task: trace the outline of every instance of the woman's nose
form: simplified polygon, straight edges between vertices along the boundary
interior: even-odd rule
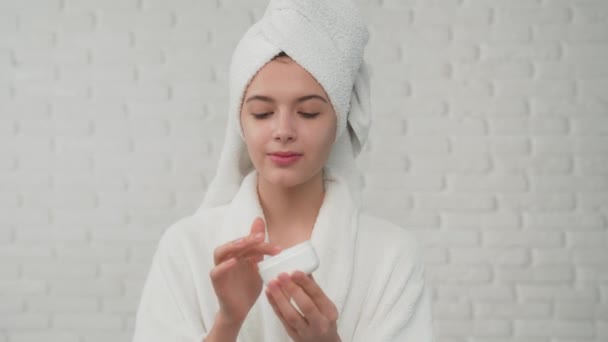
[[[288,140],[293,140],[296,138],[296,134],[294,125],[293,118],[289,112],[279,112],[278,115],[273,116],[276,118],[275,123],[274,131],[273,135],[275,140],[287,141]]]

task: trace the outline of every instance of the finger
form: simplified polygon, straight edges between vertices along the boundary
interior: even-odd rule
[[[250,230],[250,234],[239,238],[229,242],[217,248],[214,252],[214,262],[216,265],[231,254],[238,250],[243,248],[247,248],[251,245],[265,240],[265,223],[261,217],[256,217],[253,222]]]
[[[292,278],[294,282],[300,286],[309,296],[317,306],[322,314],[331,321],[337,321],[338,317],[338,311],[336,307],[332,301],[328,298],[324,292],[318,285],[312,276],[308,276],[303,272],[297,271],[292,274]]]
[[[292,338],[299,335],[297,331],[287,323],[283,315],[279,309],[269,289],[267,288],[265,292],[268,300],[272,308],[276,315],[280,320],[282,324]]]
[[[264,233],[257,233],[255,234],[242,237],[224,244],[216,248],[214,252],[214,261],[216,265],[226,258],[231,254],[233,254],[238,251],[251,247],[251,246],[261,242],[264,240]]]
[[[215,280],[219,278],[223,275],[234,266],[237,262],[236,258],[231,258],[222,262],[218,265],[211,269],[210,274],[211,279]]]
[[[250,235],[257,233],[266,233],[265,228],[265,224],[264,220],[260,217],[259,216],[255,218],[252,224],[250,231]]]
[[[316,304],[302,288],[293,281],[289,275],[285,273],[281,273],[278,277],[282,287],[288,298],[293,298],[297,306],[302,312],[303,315],[310,324],[315,327],[320,327],[327,323],[328,319],[322,314]]]
[[[273,298],[286,323],[297,331],[304,331],[308,325],[303,316],[299,314],[292,305],[282,289],[281,290],[280,285],[277,280],[273,280],[269,282],[268,287]]]
[[[253,247],[249,249],[233,254],[232,254],[227,257],[235,257],[239,259],[248,259],[257,264],[263,260],[265,255],[269,255],[273,256],[281,252],[281,248],[278,246],[270,244],[267,244],[262,246],[263,245]]]
[[[234,253],[230,253],[225,257],[237,256],[235,257],[253,256],[257,255],[258,256],[263,257],[263,255],[275,255],[280,253],[281,249],[280,247],[272,243],[261,242],[236,251]]]

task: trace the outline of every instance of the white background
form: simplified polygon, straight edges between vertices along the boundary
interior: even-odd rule
[[[366,175],[366,209],[415,232],[424,246],[438,342],[541,342],[608,341],[608,2],[601,0],[358,0],[370,27],[370,42],[365,55],[371,67],[374,120],[370,140],[359,162]],[[172,223],[196,210],[214,173],[226,123],[229,59],[239,38],[261,15],[268,1],[221,0],[0,0],[0,342],[53,341],[62,342],[131,341],[135,310],[159,235]]]

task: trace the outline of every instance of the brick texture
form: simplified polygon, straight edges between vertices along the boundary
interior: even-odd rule
[[[374,122],[369,141],[358,162],[365,173],[365,210],[391,220],[416,234],[424,246],[427,279],[433,295],[434,324],[438,342],[608,342],[608,1],[596,0],[357,0],[370,26],[370,43],[365,55],[371,67]],[[130,341],[136,308],[153,251],[162,232],[172,223],[196,210],[215,171],[226,125],[228,60],[240,36],[264,11],[266,0],[0,0],[0,342],[50,341],[57,342]]]

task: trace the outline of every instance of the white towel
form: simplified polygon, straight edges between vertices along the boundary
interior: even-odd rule
[[[355,199],[359,202],[362,182],[355,160],[367,139],[371,122],[371,107],[368,69],[363,57],[369,34],[358,9],[350,1],[338,0],[271,0],[260,21],[251,26],[238,43],[231,60],[229,82],[230,88],[228,122],[224,143],[215,177],[210,184],[200,209],[219,206],[230,202],[239,188],[244,177],[254,168],[248,155],[240,123],[240,109],[247,85],[258,71],[275,56],[282,51],[310,73],[321,85],[327,93],[337,115],[336,138],[326,166],[333,169],[347,179]]]

